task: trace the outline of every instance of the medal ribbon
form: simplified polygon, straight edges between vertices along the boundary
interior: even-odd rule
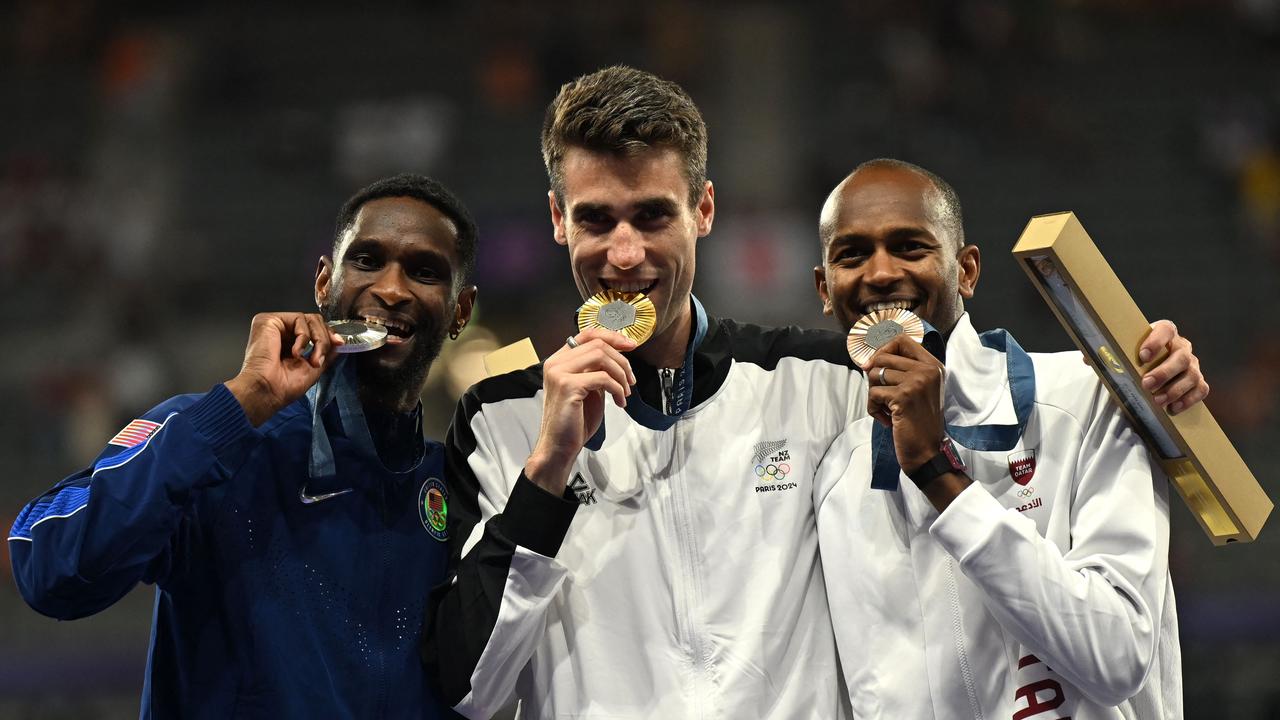
[[[309,464],[309,477],[314,480],[333,478],[337,474],[333,451],[323,420],[323,410],[332,402],[336,400],[344,433],[365,456],[378,457],[355,387],[354,363],[348,363],[345,355],[340,357],[308,392],[307,396],[312,406],[312,440]]]
[[[662,431],[671,427],[691,407],[693,386],[693,357],[708,331],[708,319],[704,308],[698,299],[691,295],[691,302],[694,315],[694,332],[687,348],[685,358],[681,369],[677,376],[677,385],[674,390],[675,400],[674,412],[669,415],[651,407],[634,395],[627,403],[625,410],[634,420],[649,428]],[[603,441],[603,423],[598,434]]]
[[[1032,362],[1029,356],[1005,329],[997,329],[981,333],[979,339],[983,346],[1005,354],[1011,397],[1014,406],[1016,423],[1011,425],[986,425],[966,426],[946,425],[946,433],[958,444],[976,451],[1002,451],[1012,449],[1022,437],[1034,402],[1036,384]],[[872,429],[872,489],[898,490],[900,469],[896,456],[891,429],[876,422]],[[927,350],[941,361],[945,361],[945,342],[938,331],[926,323],[926,333],[922,343]]]

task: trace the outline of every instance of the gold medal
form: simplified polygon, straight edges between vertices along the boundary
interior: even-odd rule
[[[577,322],[580,331],[595,327],[601,327],[621,333],[635,341],[638,345],[644,343],[651,335],[656,325],[656,310],[652,302],[642,293],[627,293],[610,290],[605,290],[587,299],[577,311]]]
[[[864,365],[878,349],[899,335],[906,334],[917,342],[922,342],[925,333],[923,321],[911,311],[904,309],[889,309],[873,311],[859,319],[849,331],[847,339],[847,349],[851,357],[858,366]]]

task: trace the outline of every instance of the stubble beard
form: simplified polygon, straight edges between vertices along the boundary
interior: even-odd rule
[[[423,386],[433,363],[442,349],[444,340],[444,328],[433,323],[418,326],[413,336],[411,352],[398,364],[390,365],[378,362],[381,348],[355,355],[354,359],[359,395],[363,403],[401,412],[412,410],[419,400]],[[321,311],[326,321],[350,319],[338,307],[339,292]]]

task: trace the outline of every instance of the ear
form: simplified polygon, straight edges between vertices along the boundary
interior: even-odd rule
[[[465,287],[459,292],[455,308],[454,321],[450,329],[455,334],[460,333],[469,322],[474,308],[474,304],[478,294],[478,288],[474,285]]]
[[[319,259],[316,270],[315,287],[315,301],[318,308],[323,308],[327,304],[331,288],[333,272],[333,263],[330,257],[322,255]]]
[[[962,298],[969,299],[973,297],[980,274],[980,251],[976,245],[966,245],[960,249],[958,254],[959,292]]]
[[[713,182],[707,180],[702,197],[695,209],[697,220],[698,237],[706,237],[711,231],[715,215],[714,190]]]
[[[833,312],[825,274],[825,268],[820,265],[814,267],[815,286],[819,297],[822,303],[822,311],[824,315],[831,316]]]
[[[554,191],[549,191],[548,194],[549,205],[553,227],[554,238],[557,244],[563,245],[567,245],[567,236],[564,224],[564,214],[558,202]]]

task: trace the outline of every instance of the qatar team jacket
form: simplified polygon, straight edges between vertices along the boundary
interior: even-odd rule
[[[1092,370],[1074,353],[1029,354],[1034,373],[1034,403],[1017,446],[996,452],[958,448],[973,481],[940,515],[910,480],[901,475],[897,491],[872,489],[872,419],[859,420],[832,446],[815,483],[820,546],[843,669],[857,718],[975,718],[1025,720],[1132,718],[1152,720],[1181,717],[1181,677],[1176,615],[1167,561],[1169,533],[1167,481]],[[945,422],[954,426],[1010,425],[1016,418],[1006,354],[983,344],[964,315],[946,345]]]
[[[638,383],[624,410],[607,401],[603,428],[577,457],[564,498],[545,493],[521,474],[539,432],[543,396],[540,367],[491,378],[470,389],[461,402],[447,441],[453,576],[435,597],[438,604],[424,650],[427,661],[444,657],[442,700],[470,718],[486,718],[516,693],[522,718],[847,718],[817,547],[811,480],[821,458],[856,409],[862,376],[851,369],[841,336],[831,332],[762,328],[707,317],[695,300],[695,327],[686,364],[669,380],[671,415],[658,412],[660,372],[631,358]]]
[[[157,594],[141,712],[143,718],[434,718],[450,715],[427,687],[417,648],[428,590],[443,577],[447,555],[442,518],[430,515],[431,496],[442,491],[443,452],[439,443],[427,443],[421,462],[407,472],[393,474],[347,439],[333,405],[326,413],[337,474],[321,482],[308,481],[308,456],[312,442],[312,414],[307,398],[298,400],[255,430],[230,392],[220,384],[206,394],[175,397],[158,406],[114,437],[91,467],[64,480],[21,512],[8,538],[15,577],[24,599],[39,612],[62,620],[82,617],[109,607],[139,582],[156,584]]]

